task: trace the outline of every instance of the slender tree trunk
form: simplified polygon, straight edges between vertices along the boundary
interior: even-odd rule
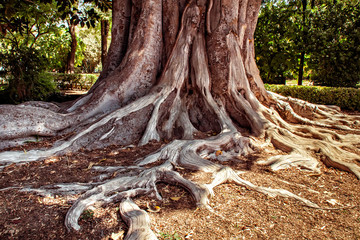
[[[305,43],[306,33],[304,29],[306,26],[306,16],[307,0],[302,0],[302,29],[303,27],[302,34],[302,49],[300,56],[300,61],[298,77],[298,85],[302,85],[303,79],[304,68],[305,56],[305,52],[304,48]]]
[[[71,38],[70,47],[70,51],[67,58],[66,73],[70,74],[75,72],[75,60],[77,44],[76,35],[76,28],[75,24],[71,23],[68,20],[69,27],[69,31]]]
[[[108,20],[101,20],[101,62],[104,69],[105,64],[106,56],[107,58],[108,44],[107,46],[108,34],[110,25]]]
[[[302,85],[303,79],[304,65],[305,57],[305,53],[303,50],[300,55],[300,63],[299,67],[298,80],[298,85]]]
[[[315,6],[315,0],[311,0],[311,8],[313,9]]]

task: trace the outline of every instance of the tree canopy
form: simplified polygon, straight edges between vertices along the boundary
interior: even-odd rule
[[[108,11],[111,6],[111,2],[107,1],[47,1],[38,0],[34,1],[5,1],[0,4],[0,29],[1,61],[3,76],[10,83],[6,90],[1,92],[2,102],[22,102],[28,100],[44,100],[56,92],[56,87],[52,81],[50,76],[43,74],[44,71],[50,71],[63,72],[71,66],[71,72],[74,72],[75,67],[81,65],[87,65],[86,69],[94,71],[98,61],[100,60],[100,55],[89,55],[90,45],[86,46],[87,36],[82,40],[75,35],[75,28],[77,25],[91,27],[95,26],[96,21],[100,21],[104,16],[104,11]],[[26,64],[20,65],[21,59],[27,59]],[[84,55],[87,61],[83,63]]]
[[[310,78],[315,84],[320,85],[341,87],[353,87],[360,82],[359,76],[360,74],[359,65],[359,49],[357,43],[360,37],[359,32],[359,19],[358,17],[360,10],[359,2],[351,0],[341,1],[323,0],[325,1],[284,1],[265,1],[261,10],[258,27],[256,33],[256,50],[259,64],[263,80],[269,83],[284,83],[284,79],[298,78],[302,68],[304,68],[305,73],[304,77]],[[305,60],[301,65],[301,59]]]

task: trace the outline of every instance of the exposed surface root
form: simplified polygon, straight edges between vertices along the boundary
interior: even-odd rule
[[[15,106],[7,105],[0,106],[0,140],[3,142],[0,147],[5,148],[21,144],[21,141],[15,141],[15,139],[33,136],[56,136],[71,126],[78,125],[90,120],[94,122],[100,119],[104,115],[120,108],[147,94],[154,85],[158,71],[160,62],[160,55],[158,54],[161,50],[162,10],[161,0],[147,0],[137,2],[141,11],[133,37],[129,44],[126,55],[119,66],[106,78],[98,81],[87,94],[73,102],[70,107],[60,107],[54,104],[34,102]]]
[[[277,148],[289,154],[272,157],[266,161],[261,161],[260,163],[271,165],[272,169],[276,170],[296,166],[314,171],[319,172],[318,157],[327,166],[336,168],[354,173],[360,179],[360,163],[359,148],[355,139],[358,139],[359,127],[357,123],[359,116],[349,116],[342,114],[334,108],[329,108],[312,104],[296,99],[284,97],[274,94],[274,96],[283,108],[275,107],[279,111],[263,108],[263,114],[270,120],[268,128],[266,132],[266,138]],[[331,123],[327,122],[329,115],[326,111],[333,113]],[[342,126],[343,121],[351,126]]]
[[[157,238],[150,228],[150,219],[146,211],[140,209],[132,200],[128,199],[124,199],[120,204],[120,213],[123,219],[129,227],[125,240],[147,239],[152,240]]]
[[[276,96],[277,108],[278,112],[282,115],[284,119],[290,122],[300,124],[305,124],[313,126],[343,130],[351,130],[355,132],[359,133],[359,131],[346,125],[357,125],[355,121],[360,119],[359,117],[354,117],[341,115],[338,110],[330,108],[325,106],[317,105],[306,102],[302,100],[291,98],[286,98],[276,94],[273,95]]]
[[[149,229],[148,217],[144,211],[137,209],[130,199],[138,196],[145,195],[161,200],[162,198],[157,189],[156,184],[162,182],[181,186],[188,190],[192,196],[197,206],[207,208],[212,211],[208,204],[214,188],[223,183],[234,183],[265,194],[271,197],[279,196],[293,198],[310,207],[319,208],[315,203],[282,189],[275,189],[258,186],[241,178],[230,168],[209,160],[214,159],[218,160],[236,158],[240,156],[245,156],[254,151],[253,147],[248,138],[242,136],[236,132],[227,131],[204,140],[176,140],[168,144],[157,152],[139,160],[137,166],[121,167],[94,167],[92,169],[103,173],[96,179],[101,182],[94,182],[90,184],[59,184],[35,189],[28,187],[21,191],[33,191],[43,195],[68,194],[72,195],[86,191],[72,206],[66,216],[65,224],[68,229],[79,230],[78,220],[83,211],[90,206],[99,203],[121,202],[121,213],[130,227],[127,238],[132,239],[144,239],[140,232],[145,231],[146,235],[153,237],[153,233]],[[176,171],[179,169],[207,172],[213,175],[212,180],[206,184],[196,183],[185,178]],[[116,172],[121,173],[118,177],[102,182]],[[221,155],[214,154],[221,149]],[[158,166],[148,168],[145,166],[154,165]]]
[[[161,55],[162,1],[158,0],[132,1],[132,17],[123,30],[129,32],[127,51],[121,50],[123,56],[113,55],[119,65],[107,67],[106,72],[87,95],[73,102],[71,106],[61,106],[34,102],[14,107],[1,105],[0,114],[5,117],[0,119],[0,140],[7,141],[0,148],[20,143],[20,139],[33,135],[50,136],[72,134],[66,141],[57,141],[51,149],[0,153],[0,169],[10,164],[31,162],[84,149],[98,149],[111,145],[147,144],[152,141],[165,140],[169,142],[158,151],[138,160],[133,166],[97,166],[92,169],[101,172],[91,183],[72,183],[33,188],[28,186],[22,191],[33,191],[39,194],[82,194],[67,212],[64,225],[70,230],[80,230],[78,220],[83,211],[93,204],[102,203],[120,202],[120,213],[129,227],[127,239],[156,239],[150,228],[148,215],[134,204],[131,199],[145,195],[159,200],[163,199],[156,186],[161,182],[181,186],[189,192],[197,206],[211,210],[209,200],[216,186],[228,182],[237,184],[272,197],[278,196],[295,199],[309,207],[321,209],[318,205],[287,190],[258,186],[241,178],[232,168],[224,166],[223,162],[248,156],[262,147],[248,135],[255,135],[285,153],[257,162],[271,166],[273,170],[296,167],[319,173],[321,164],[352,172],[360,179],[360,145],[358,141],[360,124],[360,117],[343,115],[335,108],[311,104],[303,101],[265,92],[255,62],[253,47],[253,35],[260,1],[238,1],[238,6],[234,9],[234,1],[191,1],[183,8],[178,4],[176,10],[183,13],[181,19],[170,19],[169,11],[164,18],[180,24],[179,28],[165,36],[165,41],[172,43]],[[182,170],[208,173],[213,176],[204,183],[189,180]],[[118,24],[126,22],[128,13],[124,12],[123,18]],[[178,2],[167,2],[165,9]],[[157,80],[156,75],[162,64],[161,74]],[[128,12],[130,2],[124,3]],[[166,63],[161,63],[161,58],[166,58]]]
[[[272,197],[280,196],[293,198],[298,200],[310,207],[319,208],[317,205],[309,201],[286,190],[280,189],[274,189],[257,186],[248,181],[242,179],[230,168],[200,157],[199,154],[206,158],[214,152],[216,147],[223,146],[224,149],[229,149],[228,157],[248,154],[251,150],[248,139],[232,133],[225,133],[207,140],[177,140],[167,145],[154,154],[150,155],[138,163],[138,167],[132,167],[132,172],[125,173],[118,177],[110,180],[97,186],[83,194],[73,205],[68,212],[66,217],[65,224],[68,229],[80,230],[80,227],[77,222],[82,212],[88,207],[98,202],[105,203],[109,203],[115,201],[125,201],[129,208],[137,207],[133,206],[129,199],[137,196],[146,195],[161,200],[162,198],[157,189],[156,184],[162,182],[181,186],[188,190],[199,207],[211,208],[208,206],[209,198],[213,193],[213,188],[225,182],[231,182],[268,195]],[[196,183],[185,178],[176,171],[178,169],[184,169],[202,171],[213,174],[213,180],[207,184]],[[137,232],[136,229],[141,229],[147,226],[147,218],[140,210],[133,210],[135,215],[132,220],[125,220],[131,224],[134,224],[128,234],[133,231]],[[147,168],[139,167],[155,163],[160,163],[155,167]],[[113,171],[116,169],[111,169],[101,168],[102,171]],[[235,152],[236,146],[243,151]],[[59,189],[59,193],[64,193],[63,189]],[[136,237],[138,233],[132,233]]]
[[[131,199],[135,197],[145,195],[161,200],[162,198],[155,185],[160,182],[182,186],[189,191],[197,206],[206,208],[213,211],[209,206],[209,199],[213,194],[214,187],[227,182],[237,184],[272,197],[278,196],[295,199],[307,206],[318,209],[323,209],[316,204],[285,189],[275,189],[256,185],[239,177],[232,169],[216,162],[237,158],[241,156],[246,156],[259,147],[255,141],[251,142],[249,138],[241,136],[223,107],[214,100],[206,89],[201,94],[218,118],[221,127],[220,133],[207,139],[187,140],[175,140],[165,146],[158,151],[138,161],[136,166],[124,167],[120,166],[98,167],[92,169],[103,173],[96,178],[96,182],[89,184],[61,184],[35,189],[28,187],[20,190],[25,191],[34,191],[41,195],[54,194],[77,194],[86,191],[72,206],[66,216],[65,224],[68,229],[80,230],[78,220],[83,211],[90,206],[99,203],[121,202],[120,207],[122,216],[129,226],[127,239],[156,239],[149,227],[149,220],[147,213],[137,207]],[[264,139],[287,154],[274,156],[266,160],[259,161],[257,163],[271,165],[273,171],[295,166],[320,173],[319,158],[326,165],[352,172],[360,179],[359,155],[359,146],[353,144],[357,136],[356,131],[343,135],[344,128],[326,123],[316,122],[318,118],[325,115],[326,108],[322,106],[316,109],[316,105],[305,105],[300,109],[297,101],[291,105],[293,99],[288,99],[286,103],[281,96],[280,106],[286,106],[285,109],[277,107],[269,108],[260,105],[260,109],[263,115],[268,121]],[[69,149],[78,149],[87,134],[97,131],[100,139],[107,139],[115,132],[116,122],[132,113],[140,111],[150,106],[147,111],[151,113],[141,143],[144,144],[154,139],[159,139],[158,127],[160,110],[162,105],[179,85],[164,85],[160,89],[108,115],[73,137],[68,141],[48,150],[35,150],[27,152],[4,152],[0,154],[2,165],[27,161],[34,161],[64,152]],[[177,171],[182,169],[212,173],[212,180],[205,184],[188,180]],[[180,118],[195,129],[187,114],[181,117],[184,112],[183,102],[179,104],[175,101],[170,106],[182,114],[176,115],[170,115],[165,129],[171,129]],[[341,114],[334,109],[330,109],[338,119],[357,121],[358,117],[354,116],[350,117]],[[192,131],[183,135],[188,137],[196,132]],[[289,119],[285,111],[296,118]],[[200,76],[198,72],[194,71],[194,76]],[[111,178],[116,172],[119,177]],[[175,100],[180,96],[176,93]],[[103,127],[110,123],[109,128]],[[177,84],[184,83],[180,80]]]

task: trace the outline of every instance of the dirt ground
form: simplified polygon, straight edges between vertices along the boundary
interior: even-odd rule
[[[266,167],[258,166],[255,162],[277,152],[272,149],[268,149],[237,161],[230,161],[225,164],[243,172],[240,177],[259,185],[275,188],[283,188],[309,199],[324,208],[334,208],[330,210],[320,210],[306,207],[296,200],[278,197],[273,198],[233,184],[224,184],[215,188],[215,195],[210,202],[213,212],[203,209],[198,209],[188,193],[179,186],[172,186],[161,183],[157,184],[164,201],[158,202],[143,196],[134,200],[143,209],[147,210],[147,205],[158,206],[162,209],[157,213],[149,212],[153,230],[160,239],[360,239],[360,201],[359,180],[352,174],[334,169],[322,167],[323,174],[316,174],[295,168],[274,172]],[[92,207],[83,213],[80,220],[81,231],[77,232],[67,232],[64,223],[66,213],[77,196],[42,196],[20,190],[29,186],[36,188],[57,183],[76,182],[90,182],[99,174],[91,170],[91,166],[122,165],[130,165],[136,160],[158,149],[163,143],[152,143],[142,147],[129,147],[115,146],[95,151],[82,151],[78,153],[20,165],[8,165],[0,174],[0,239],[110,239],[117,240],[122,239],[128,228],[121,219],[116,203],[105,206]],[[32,143],[18,149],[24,151],[34,148],[51,146],[51,141],[36,143]],[[181,172],[184,176],[195,181],[201,177],[195,172]]]

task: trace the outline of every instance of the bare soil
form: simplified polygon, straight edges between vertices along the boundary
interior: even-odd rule
[[[273,149],[268,149],[237,161],[229,161],[224,164],[243,172],[240,177],[259,185],[275,188],[283,188],[307,198],[325,208],[335,208],[331,210],[318,210],[304,206],[296,200],[278,197],[272,198],[233,184],[223,184],[215,189],[215,196],[209,200],[214,212],[197,208],[188,193],[180,187],[159,183],[158,187],[163,199],[162,203],[146,197],[140,197],[134,200],[141,208],[147,210],[149,206],[160,206],[160,211],[156,213],[149,212],[152,222],[152,229],[160,239],[360,239],[360,201],[359,180],[352,174],[323,166],[321,175],[294,168],[273,173],[269,168],[256,165],[256,161],[277,152]],[[142,147],[128,147],[116,146],[94,151],[82,151],[78,153],[20,165],[9,165],[0,174],[0,217],[0,239],[122,239],[127,229],[119,214],[118,204],[93,207],[83,213],[80,220],[81,231],[77,232],[67,232],[64,223],[66,213],[77,196],[41,196],[35,193],[20,191],[25,186],[39,187],[56,183],[77,182],[90,182],[99,174],[91,170],[91,166],[122,165],[132,165],[134,161],[156,150],[166,143],[152,143]],[[193,172],[181,172],[185,176],[198,182],[206,181],[209,176]],[[51,145],[51,141],[27,144],[22,150],[26,151],[32,148]],[[15,186],[20,188],[5,189]]]

